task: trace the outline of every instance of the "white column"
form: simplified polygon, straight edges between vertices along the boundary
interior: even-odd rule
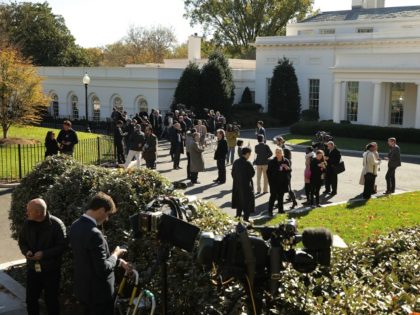
[[[420,82],[418,82],[417,85],[417,94],[416,105],[415,122],[415,128],[416,128],[420,129]]]
[[[340,123],[340,118],[341,98],[341,82],[339,81],[335,81],[334,86],[334,96],[333,107],[332,116],[334,123]]]
[[[382,86],[381,82],[374,82],[374,94],[373,101],[372,120],[372,125],[376,126],[379,125],[380,108],[381,104],[380,105],[381,97]]]

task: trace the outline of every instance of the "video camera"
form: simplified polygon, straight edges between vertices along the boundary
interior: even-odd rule
[[[312,147],[317,150],[325,150],[325,146],[327,142],[332,141],[333,141],[334,138],[328,132],[324,131],[318,131],[315,135],[315,137],[312,142]]]
[[[187,222],[193,215],[195,210],[194,205],[188,203],[179,198],[167,196],[155,198],[146,205],[144,209],[129,217],[134,238],[141,238],[146,234],[150,234],[161,241],[166,242],[189,252],[193,251],[194,243],[200,230],[199,228]]]
[[[305,229],[301,235],[298,233],[296,220],[292,219],[277,227],[251,226],[247,229],[259,231],[262,237],[248,236],[251,246],[251,252],[255,265],[256,275],[279,269],[284,269],[283,263],[288,262],[292,264],[293,268],[302,273],[309,273],[315,270],[318,265],[326,266],[330,265],[331,257],[332,235],[328,230],[322,229]],[[240,233],[236,232],[223,236],[215,236],[212,232],[203,232],[200,237],[197,257],[198,262],[206,266],[210,266],[214,263],[227,269],[233,272],[245,270],[247,262],[245,258],[249,254],[245,253],[246,249],[243,245],[243,238]],[[304,248],[298,249],[292,248],[301,241]]]

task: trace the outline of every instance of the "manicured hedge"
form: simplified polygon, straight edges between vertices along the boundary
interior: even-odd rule
[[[420,143],[420,129],[408,128],[384,127],[370,126],[366,125],[346,124],[342,123],[338,124],[330,122],[305,122],[301,121],[292,125],[290,129],[292,134],[312,135],[321,130],[329,132],[332,135],[336,137],[345,137],[378,140],[386,140],[390,137],[395,137],[398,141],[403,142]]]

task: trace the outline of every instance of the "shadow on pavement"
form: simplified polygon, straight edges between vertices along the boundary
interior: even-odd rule
[[[9,188],[0,190],[0,196],[12,193],[14,189],[12,188]]]

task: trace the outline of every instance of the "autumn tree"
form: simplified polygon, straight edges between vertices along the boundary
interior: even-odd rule
[[[206,30],[213,35],[214,40],[221,45],[225,47],[230,47],[233,53],[237,55],[247,55],[252,54],[253,48],[249,45],[255,42],[257,36],[272,36],[284,34],[286,25],[291,19],[299,20],[305,17],[312,9],[313,0],[222,0],[218,1],[210,0],[184,0],[185,12],[185,17],[189,18],[192,26],[199,24]]]
[[[43,92],[42,83],[42,79],[38,74],[36,68],[22,58],[16,50],[12,49],[2,49],[0,52],[0,122],[3,133],[3,138],[7,138],[8,131],[11,126],[17,124],[25,124],[39,122],[42,118],[40,113],[49,106],[49,100]]]

